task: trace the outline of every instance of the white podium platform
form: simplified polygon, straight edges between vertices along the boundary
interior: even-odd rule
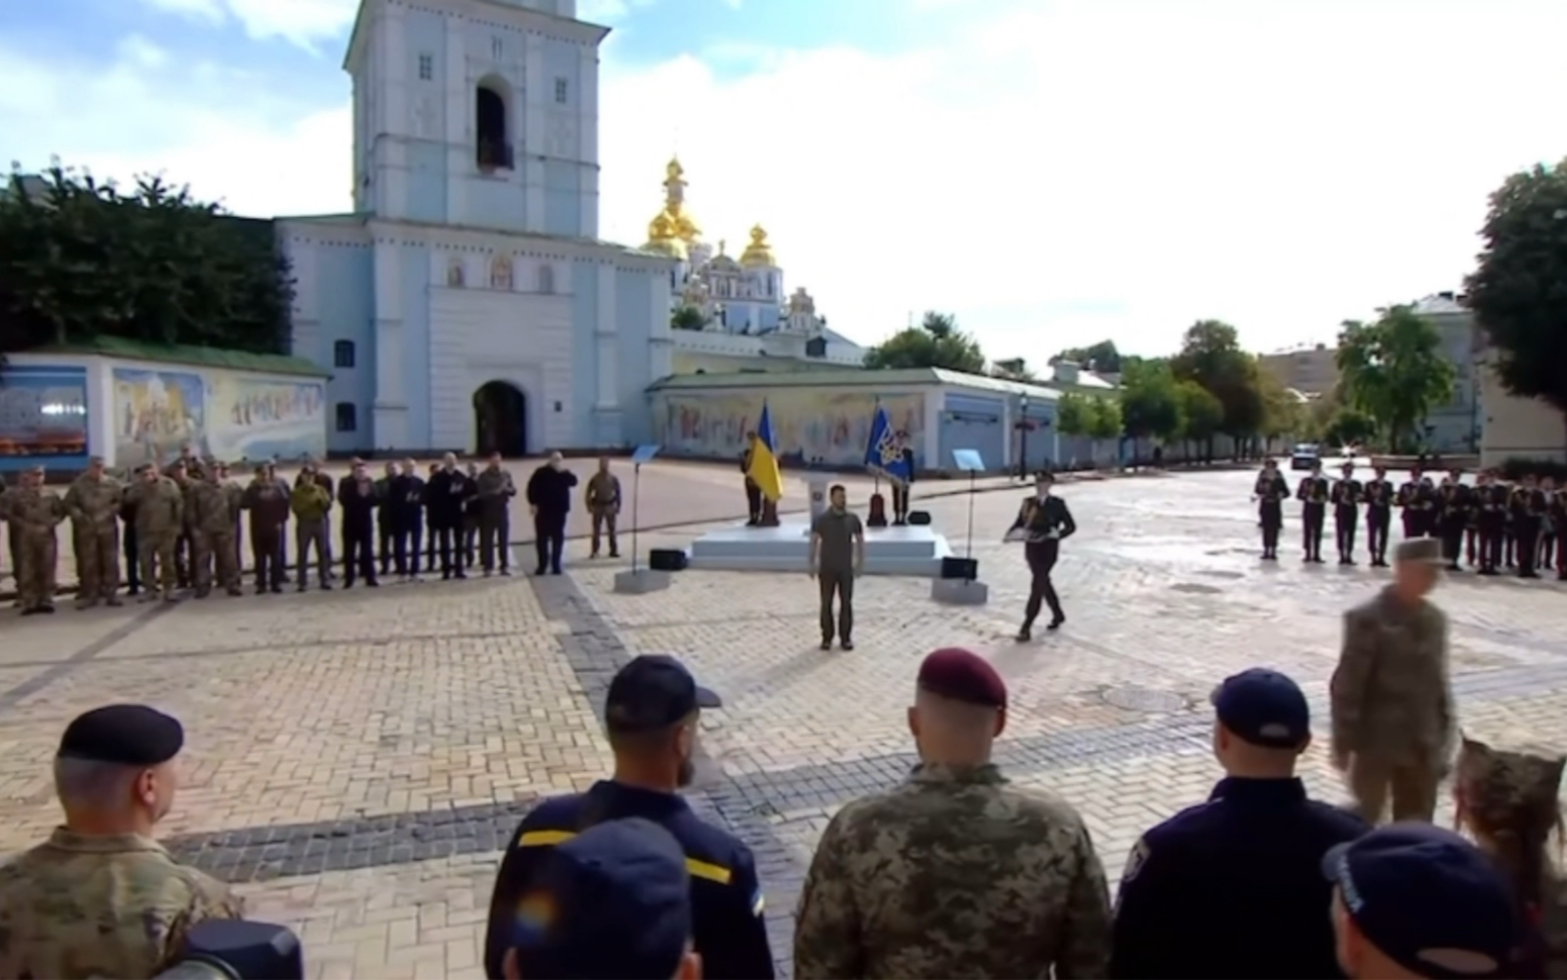
[[[687,550],[689,568],[701,570],[768,571],[805,571],[809,560],[810,537],[808,524],[787,522],[776,528],[750,527],[739,524],[709,532],[696,539]],[[939,576],[942,559],[953,555],[946,539],[925,525],[876,529],[867,527],[864,574],[891,575],[935,578]]]

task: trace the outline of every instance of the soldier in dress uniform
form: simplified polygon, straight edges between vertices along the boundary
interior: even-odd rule
[[[1321,862],[1328,849],[1367,833],[1367,823],[1343,809],[1309,799],[1295,768],[1311,742],[1310,706],[1294,680],[1272,670],[1251,669],[1226,679],[1211,695],[1215,711],[1213,750],[1226,775],[1204,803],[1189,808],[1146,832],[1131,850],[1118,894],[1109,975],[1120,980],[1177,977],[1330,977],[1337,974],[1332,928],[1322,911],[1331,899],[1331,885],[1322,878]]]
[[[1321,563],[1320,547],[1324,530],[1326,509],[1330,491],[1329,481],[1323,476],[1320,462],[1315,462],[1308,476],[1302,479],[1297,488],[1296,497],[1303,505],[1302,513],[1304,561],[1308,563]]]
[[[1263,560],[1277,560],[1278,541],[1283,522],[1282,502],[1290,496],[1287,480],[1279,470],[1276,459],[1268,458],[1254,486],[1253,498],[1259,508],[1259,520],[1262,531]]]
[[[1567,486],[1555,489],[1551,495],[1548,505],[1548,517],[1555,529],[1556,541],[1555,567],[1558,581],[1567,581]]]
[[[154,826],[171,810],[176,787],[175,759],[184,744],[180,722],[145,706],[124,704],[94,709],[76,718],[65,730],[54,763],[54,783],[66,820],[46,841],[0,867],[0,977],[75,978],[102,977],[151,978],[179,957],[188,929],[206,920],[242,918],[243,902],[225,886],[193,868],[180,865],[153,839]]]
[[[1354,464],[1346,461],[1341,468],[1341,477],[1333,482],[1329,493],[1335,520],[1336,542],[1340,565],[1355,565],[1353,555],[1363,489],[1361,482],[1354,478]]]
[[[1494,470],[1479,475],[1473,497],[1478,543],[1477,557],[1479,574],[1489,576],[1498,575],[1503,559],[1507,506],[1510,495],[1508,488],[1502,484]]]
[[[1556,553],[1561,542],[1562,529],[1555,519],[1552,510],[1556,497],[1556,487],[1554,479],[1548,475],[1540,479],[1540,492],[1544,509],[1540,534],[1539,557],[1536,570],[1550,571],[1554,566]]]
[[[1567,976],[1567,895],[1553,857],[1552,839],[1561,825],[1560,788],[1567,756],[1520,733],[1508,731],[1482,741],[1464,733],[1456,765],[1453,789],[1456,826],[1470,834],[1487,854],[1491,855],[1513,888],[1514,897],[1531,928],[1526,938],[1522,968],[1512,975],[1558,977]]]
[[[1332,711],[1332,761],[1346,775],[1362,817],[1373,824],[1382,818],[1390,797],[1393,820],[1432,820],[1438,785],[1452,760],[1456,731],[1448,665],[1448,626],[1446,614],[1425,598],[1440,576],[1439,543],[1428,538],[1402,542],[1395,553],[1395,579],[1374,598],[1345,614],[1341,655],[1330,684]]]
[[[1415,466],[1410,472],[1410,478],[1399,486],[1396,503],[1400,507],[1404,539],[1410,539],[1423,536],[1427,533],[1425,525],[1422,494],[1423,487],[1421,470]]]
[[[1539,578],[1536,568],[1539,538],[1546,508],[1546,501],[1537,484],[1537,478],[1532,474],[1527,474],[1513,491],[1509,508],[1511,514],[1519,578]]]
[[[1388,567],[1386,558],[1391,524],[1391,510],[1395,495],[1395,488],[1387,478],[1387,469],[1378,465],[1374,470],[1374,478],[1366,483],[1363,489],[1366,502],[1366,517],[1370,563],[1374,567]]]
[[[1470,510],[1471,488],[1462,482],[1462,471],[1455,467],[1444,480],[1439,490],[1437,518],[1437,531],[1442,547],[1442,556],[1446,559],[1449,571],[1459,571],[1463,533],[1467,524]]]
[[[1065,623],[1065,616],[1051,580],[1051,573],[1058,559],[1061,542],[1076,532],[1076,525],[1064,500],[1052,494],[1054,476],[1043,471],[1036,475],[1036,493],[1023,501],[1017,518],[1007,534],[1007,540],[1023,540],[1025,544],[1025,557],[1031,573],[1031,586],[1023,624],[1017,636],[1019,643],[1031,640],[1031,630],[1043,603],[1048,605],[1053,615],[1046,629],[1055,630]]]
[[[1005,727],[1007,695],[1004,683],[989,662],[967,650],[945,649],[929,654],[919,670],[915,702],[907,714],[921,762],[900,787],[849,803],[838,811],[821,836],[799,899],[794,947],[794,976],[800,980],[852,977],[1040,977],[1097,977],[1106,975],[1111,917],[1104,873],[1081,817],[1068,803],[1044,791],[1011,784],[991,760],[993,742]]]

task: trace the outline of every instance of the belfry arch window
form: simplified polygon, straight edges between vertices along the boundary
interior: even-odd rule
[[[508,103],[503,84],[494,78],[480,82],[475,91],[476,165],[483,171],[510,170],[513,166],[513,156],[508,124]]]

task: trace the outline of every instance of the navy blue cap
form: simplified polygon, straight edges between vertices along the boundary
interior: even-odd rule
[[[1227,729],[1246,742],[1269,748],[1298,748],[1306,743],[1311,734],[1309,705],[1299,686],[1288,675],[1262,668],[1253,668],[1227,678],[1213,692],[1211,697],[1218,719]]]
[[[692,937],[690,882],[683,851],[667,830],[644,818],[632,818],[597,824],[553,850],[540,870],[537,886],[524,894],[517,909],[514,943],[520,975],[527,977],[571,978],[575,980],[667,980],[675,974]]]
[[[1490,858],[1459,835],[1424,823],[1408,822],[1382,827],[1357,840],[1331,848],[1323,858],[1323,873],[1338,887],[1345,908],[1360,933],[1383,954],[1418,976],[1436,979],[1501,977],[1513,960],[1522,932],[1517,907],[1504,879]]]
[[[625,733],[656,731],[672,727],[700,708],[718,708],[723,704],[715,693],[698,685],[689,671],[673,657],[662,655],[641,655],[630,661],[612,679],[606,698],[606,724],[611,731]]]
[[[173,759],[183,748],[184,731],[178,720],[148,706],[136,704],[116,704],[90,710],[75,718],[64,731],[56,755],[60,758],[133,766],[152,767]]]

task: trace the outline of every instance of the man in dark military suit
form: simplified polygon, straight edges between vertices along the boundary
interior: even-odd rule
[[[1287,480],[1279,470],[1276,460],[1270,458],[1265,461],[1263,470],[1255,483],[1253,497],[1259,508],[1259,521],[1262,532],[1263,560],[1277,560],[1278,541],[1283,522],[1282,502],[1290,496]]]
[[[1539,541],[1546,510],[1546,501],[1537,484],[1537,478],[1532,474],[1527,474],[1511,494],[1510,507],[1514,535],[1518,577],[1529,579],[1538,578],[1537,566]]]
[[[495,880],[484,947],[485,976],[498,979],[514,932],[518,910],[554,848],[598,824],[633,817],[646,818],[669,832],[682,846],[690,876],[694,944],[707,976],[748,980],[772,980],[775,970],[763,917],[764,904],[752,851],[736,837],[696,816],[679,791],[693,780],[701,709],[719,707],[717,695],[699,686],[681,663],[667,656],[643,655],[622,667],[610,684],[605,703],[605,723],[616,766],[613,779],[597,782],[587,792],[547,798],[526,815],[507,847]]]
[[[1410,478],[1399,486],[1395,504],[1400,508],[1404,539],[1409,539],[1422,536],[1426,533],[1422,503],[1422,470],[1417,466],[1410,469]]]
[[[1366,483],[1363,489],[1366,503],[1366,518],[1369,548],[1372,567],[1388,567],[1386,556],[1391,523],[1391,510],[1395,496],[1395,488],[1387,478],[1387,469],[1379,465],[1374,471],[1374,478]]]
[[[1031,574],[1031,586],[1023,624],[1017,636],[1019,643],[1031,640],[1031,630],[1043,603],[1048,605],[1053,615],[1046,629],[1057,630],[1066,620],[1051,579],[1051,573],[1059,557],[1060,543],[1077,531],[1075,523],[1066,502],[1052,493],[1054,478],[1050,473],[1041,471],[1036,477],[1036,493],[1023,502],[1016,520],[1007,533],[1007,540],[1022,540],[1025,544],[1025,555]]]
[[[1329,977],[1337,975],[1331,924],[1321,913],[1331,899],[1331,887],[1321,876],[1321,861],[1330,848],[1365,834],[1370,826],[1351,813],[1308,798],[1295,766],[1311,743],[1310,710],[1302,690],[1285,674],[1254,668],[1226,679],[1211,695],[1215,710],[1214,752],[1226,774],[1207,800],[1148,830],[1133,848],[1120,884],[1109,974],[1116,978],[1217,977]]]
[[[1309,563],[1321,563],[1320,547],[1325,525],[1326,508],[1330,493],[1329,481],[1323,476],[1320,461],[1315,463],[1309,475],[1301,480],[1297,488],[1296,497],[1303,505],[1302,510],[1304,562]]]
[[[1341,468],[1341,477],[1333,483],[1330,493],[1335,522],[1336,542],[1340,565],[1355,565],[1353,554],[1359,517],[1359,511],[1363,490],[1360,481],[1354,478],[1354,464],[1346,461]]]
[[[1453,468],[1438,490],[1437,533],[1442,545],[1442,555],[1447,561],[1449,571],[1461,571],[1460,563],[1462,540],[1471,505],[1471,488],[1462,482],[1462,469]]]
[[[1500,482],[1495,473],[1490,471],[1479,474],[1473,497],[1473,505],[1478,542],[1477,553],[1478,574],[1492,576],[1499,574],[1503,559],[1504,543],[1509,492],[1508,488]]]

